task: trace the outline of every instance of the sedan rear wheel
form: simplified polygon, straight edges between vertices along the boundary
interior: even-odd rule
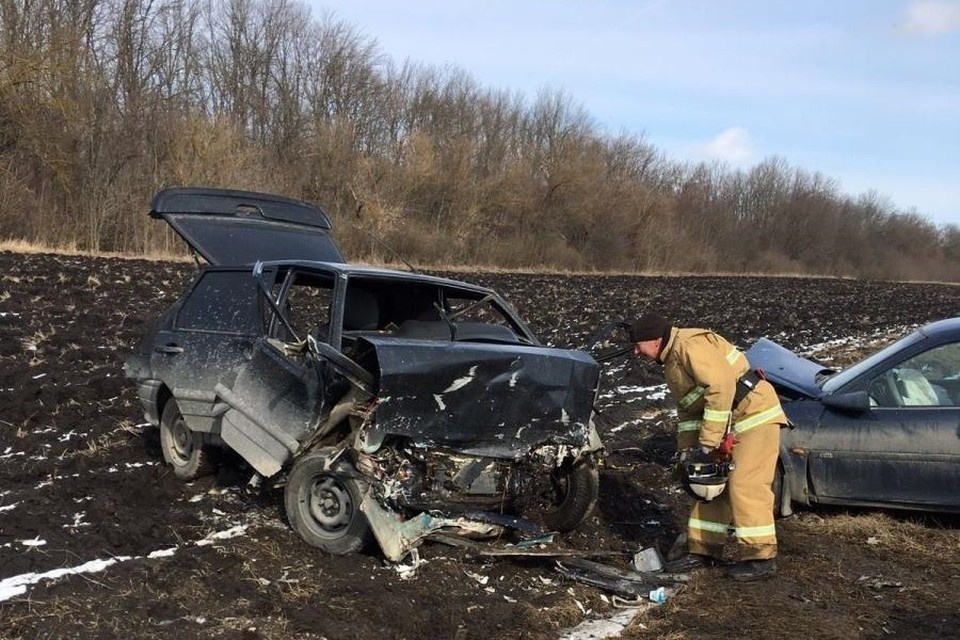
[[[175,401],[171,399],[165,405],[162,414],[160,428],[160,442],[164,460],[173,467],[174,475],[187,482],[207,474],[213,470],[201,434],[189,429]]]

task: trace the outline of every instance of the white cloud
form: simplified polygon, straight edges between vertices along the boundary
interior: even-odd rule
[[[735,165],[748,163],[757,155],[749,132],[744,127],[732,127],[725,130],[706,143],[698,146],[696,150],[699,154],[709,159],[729,163]]]
[[[921,1],[914,2],[908,6],[899,26],[902,31],[910,35],[919,36],[941,35],[953,31],[960,31],[960,2],[952,1]]]

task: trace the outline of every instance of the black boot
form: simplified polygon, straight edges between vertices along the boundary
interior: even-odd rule
[[[710,566],[714,564],[713,557],[691,553],[687,553],[676,560],[668,562],[664,565],[664,571],[671,573],[681,573]]]
[[[765,560],[754,560],[738,562],[727,569],[727,575],[734,580],[739,581],[754,581],[768,578],[772,576],[776,573],[776,564],[774,559],[767,559]]]

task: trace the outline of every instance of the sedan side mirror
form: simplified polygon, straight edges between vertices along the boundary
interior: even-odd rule
[[[857,391],[848,393],[828,394],[822,396],[821,400],[823,404],[829,407],[841,410],[861,412],[869,410],[871,406],[870,398],[866,391]]]

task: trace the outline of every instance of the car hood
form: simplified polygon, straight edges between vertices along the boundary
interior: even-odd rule
[[[330,235],[332,226],[325,212],[314,204],[270,194],[210,188],[171,188],[156,193],[151,204],[150,216],[164,219],[193,249],[212,265],[251,265],[258,261],[283,260],[304,260],[343,263],[343,256]]]
[[[761,338],[745,354],[751,368],[762,371],[764,377],[776,387],[788,391],[792,395],[799,395],[818,399],[823,393],[818,383],[824,376],[832,374],[834,370],[799,356],[788,349],[766,338]]]
[[[586,352],[537,346],[370,337],[364,340],[375,348],[378,364],[379,394],[374,431],[378,432],[378,439],[392,434],[408,437],[419,447],[438,447],[486,457],[517,458],[544,444],[567,445],[578,449],[588,445],[594,399],[599,379],[600,365]]]

